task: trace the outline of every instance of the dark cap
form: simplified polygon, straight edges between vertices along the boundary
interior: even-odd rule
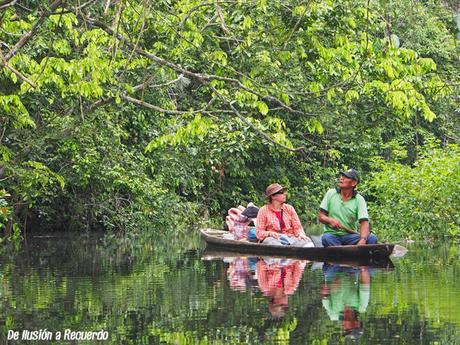
[[[348,169],[347,171],[341,172],[340,171],[340,175],[342,175],[346,177],[355,180],[358,184],[360,181],[359,174],[353,169]]]
[[[247,217],[248,218],[256,218],[259,211],[259,208],[255,206],[248,206],[242,213],[242,215]]]
[[[266,189],[265,194],[266,197],[269,197],[274,194],[287,190],[287,188],[280,185],[281,184],[275,183],[274,184],[270,184]]]

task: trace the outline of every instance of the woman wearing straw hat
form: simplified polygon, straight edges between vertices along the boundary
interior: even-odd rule
[[[278,245],[290,245],[306,247],[314,247],[313,243],[310,238],[306,236],[297,214],[293,206],[285,203],[286,199],[285,192],[287,188],[277,183],[269,185],[266,189],[265,195],[268,199],[268,204],[260,208],[257,216],[256,225],[256,235],[259,241],[265,244]]]

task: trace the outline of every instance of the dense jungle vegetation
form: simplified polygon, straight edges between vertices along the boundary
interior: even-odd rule
[[[86,231],[102,229],[118,233],[136,233],[182,229],[199,220],[208,219],[220,223],[227,208],[252,201],[262,205],[264,187],[275,181],[290,186],[289,202],[295,206],[305,225],[315,224],[319,202],[341,169],[352,167],[360,171],[363,181],[359,189],[369,202],[371,220],[378,235],[387,239],[458,239],[460,235],[460,93],[460,6],[457,0],[274,0],[187,1],[165,0],[45,1],[0,0],[0,229],[13,236],[36,229]]]

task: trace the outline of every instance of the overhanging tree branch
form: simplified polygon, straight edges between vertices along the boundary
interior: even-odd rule
[[[240,114],[240,112],[234,107],[232,102],[227,99],[211,85],[208,85],[211,91],[213,91],[216,95],[220,99],[229,106],[233,113],[242,121],[252,128],[256,132],[268,141],[282,148],[292,152],[301,152],[305,150],[305,147],[292,148],[285,145],[277,142],[273,139],[267,134],[259,129],[253,124]]]
[[[184,76],[181,73],[176,79],[160,84],[149,85],[152,81],[154,78],[154,76],[151,77],[141,84],[134,86],[134,91],[142,90],[148,87],[149,88],[158,88],[171,85],[176,83],[180,81]]]
[[[219,76],[213,75],[207,75],[214,80],[218,80],[225,81],[238,84],[238,87],[246,91],[256,95],[261,99],[268,102],[272,102],[272,101],[276,103],[287,111],[291,113],[298,114],[304,116],[313,116],[313,114],[303,112],[303,111],[296,110],[289,106],[278,98],[271,96],[266,96],[258,92],[251,88],[247,87],[237,79],[231,78],[224,78]],[[221,67],[232,72],[245,79],[249,80],[256,85],[263,89],[269,90],[273,90],[274,88],[270,86],[262,85],[254,79],[249,76],[242,73],[241,72],[230,67],[222,64],[217,61],[216,63]],[[170,23],[167,23],[170,29],[174,31],[178,36],[186,41],[190,44],[201,50],[201,48],[197,46],[192,42],[179,33]],[[210,21],[210,22],[217,18],[217,13]],[[236,38],[232,37],[226,39],[233,39],[237,40]],[[294,94],[293,92],[287,92],[290,94]],[[281,91],[276,89],[274,90],[279,92]],[[203,31],[204,29],[200,30]]]
[[[16,4],[17,0],[4,0],[6,1],[1,1],[0,4],[0,10],[3,9],[7,8],[8,7],[14,6]]]
[[[222,10],[217,0],[214,0],[214,4],[216,11],[217,14],[220,20],[222,30],[223,30],[225,34],[231,35],[231,31],[228,28],[225,22],[224,16],[223,15]]]
[[[170,110],[161,108],[157,106],[147,102],[125,95],[120,95],[121,98],[131,103],[145,107],[162,113],[175,115],[190,114],[199,113],[205,111],[209,105],[214,101],[212,100],[204,107],[198,110],[190,111]]]
[[[177,72],[189,77],[200,82],[202,84],[206,84],[210,81],[215,80],[223,81],[234,84],[239,88],[257,96],[261,99],[267,102],[274,102],[290,113],[306,116],[311,116],[313,115],[302,111],[294,109],[276,97],[271,95],[264,95],[261,93],[244,85],[240,80],[232,78],[208,74],[195,73],[165,59],[159,57],[154,54],[147,51],[136,46],[137,45],[120,34],[115,32],[105,24],[97,20],[83,16],[78,13],[76,14],[90,25],[101,29],[111,36],[115,37],[131,49],[135,51],[142,56],[155,62],[163,66],[169,67]]]
[[[34,88],[36,88],[36,85],[30,80],[13,67],[10,65],[8,63],[5,58],[3,54],[0,49],[0,64],[8,69],[12,72],[22,80],[27,83]]]
[[[261,99],[277,103],[282,108],[292,113],[306,115],[310,115],[292,108],[274,96],[261,94],[261,93],[246,86],[237,79],[227,77],[223,77],[215,75],[195,73],[165,59],[159,57],[138,47],[137,45],[126,38],[122,34],[117,33],[105,24],[97,20],[78,14],[87,24],[101,29],[109,35],[118,39],[128,47],[139,54],[163,66],[166,66],[183,75],[189,77],[210,88],[224,103],[228,105],[233,113],[260,135],[268,141],[286,150],[293,152],[300,152],[304,151],[304,147],[292,148],[277,142],[268,135],[259,129],[250,122],[233,106],[232,102],[229,101],[210,84],[211,80],[216,80],[228,82],[234,84],[239,88],[257,96]],[[163,109],[151,104],[124,94],[119,97],[132,103],[139,105],[161,112],[169,114],[179,114],[188,113],[183,111]],[[193,112],[201,112],[205,110],[204,108]]]
[[[182,19],[178,26],[179,30],[180,29],[184,26],[186,22],[192,14],[194,12],[200,8],[203,7],[209,6],[213,6],[213,3],[201,3],[191,8]],[[237,1],[216,1],[215,0],[214,5],[217,4],[217,5],[227,3],[233,4]]]
[[[165,109],[157,106],[148,102],[129,96],[125,92],[121,94],[120,93],[119,97],[124,100],[131,103],[162,113],[166,114],[175,115],[192,114],[199,113],[206,113],[209,106],[216,100],[213,98],[203,107],[197,110],[185,111],[183,110]],[[100,107],[104,105],[115,101],[116,99],[114,96],[109,98],[103,99],[96,102],[89,108],[89,111],[93,111]]]
[[[8,62],[30,39],[35,35],[38,28],[43,21],[62,4],[62,0],[55,0],[50,6],[50,11],[42,13],[38,19],[29,31],[24,35],[21,38],[16,44],[4,57],[4,62]],[[2,67],[5,66],[2,61]]]

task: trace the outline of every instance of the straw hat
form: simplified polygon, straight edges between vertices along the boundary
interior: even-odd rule
[[[265,195],[267,197],[269,197],[275,194],[283,191],[283,192],[287,190],[287,187],[283,187],[283,186],[277,183],[273,183],[275,184],[271,184],[266,188]]]

